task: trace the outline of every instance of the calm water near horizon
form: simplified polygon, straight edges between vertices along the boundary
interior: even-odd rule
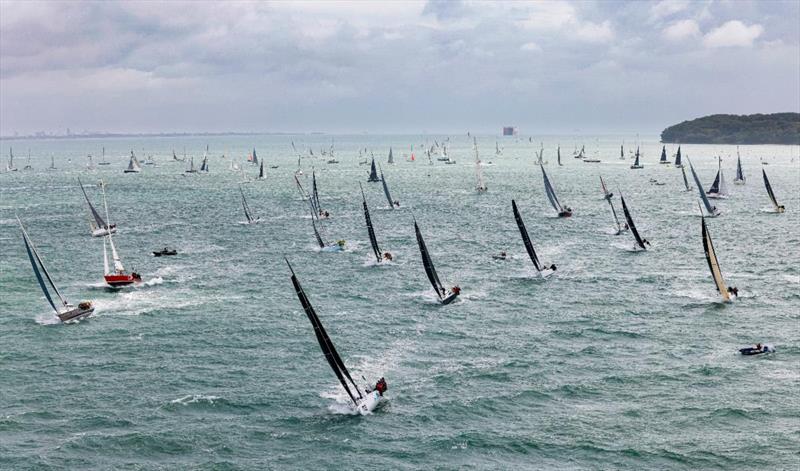
[[[800,146],[739,146],[747,185],[733,185],[737,146],[683,145],[705,186],[712,184],[719,154],[732,196],[716,202],[723,215],[707,221],[727,284],[739,287],[740,299],[722,304],[703,255],[696,192],[684,192],[680,169],[657,164],[662,145],[656,136],[641,137],[644,170],[629,169],[636,136],[477,136],[488,193],[477,195],[471,138],[450,134],[449,154],[458,164],[428,163],[423,147],[449,136],[354,135],[277,135],[0,141],[0,469],[371,469],[734,469],[738,468],[797,469],[800,457]],[[293,290],[283,256],[289,257],[314,307],[351,372],[365,385],[386,376],[388,401],[371,416],[352,415]],[[120,227],[114,239],[125,266],[141,273],[146,283],[116,292],[103,288],[103,240],[89,238],[87,208],[76,179],[81,179],[94,203],[102,203],[98,180],[106,181],[110,219]],[[14,214],[21,218],[55,280],[70,301],[95,300],[96,315],[77,324],[58,324],[36,284]],[[303,155],[301,184],[308,186],[315,168],[323,208],[333,215],[323,226],[328,240],[346,239],[345,253],[322,253],[316,248],[309,215],[293,181],[297,160],[291,141]],[[653,244],[646,253],[631,253],[632,235],[612,236],[613,218],[600,190],[601,174],[616,196],[623,192],[640,232]],[[414,235],[413,218],[418,221],[442,282],[464,289],[457,303],[440,307],[425,277]],[[559,267],[546,282],[536,279],[514,221],[510,199],[515,198],[540,258]],[[239,194],[242,172],[230,169],[236,162],[252,180],[259,170],[244,160],[253,147],[268,166],[266,179],[241,185],[261,225],[244,226]],[[361,207],[359,181],[364,187],[380,245],[396,256],[392,266],[374,266]],[[558,219],[548,205],[534,153],[541,147],[560,200],[575,210],[571,219]],[[359,164],[359,148],[372,150],[401,209],[390,210],[378,183],[366,183],[368,166]],[[185,175],[186,163],[172,162],[172,150],[200,161],[208,144],[210,173]],[[156,163],[137,174],[122,174],[132,149],[142,161],[151,154]],[[743,357],[736,350],[759,341],[775,345],[777,354]],[[785,213],[773,214],[760,174],[764,167]],[[602,163],[585,163],[571,156],[581,144]],[[339,164],[307,156],[332,146]],[[88,153],[98,164],[103,148],[109,165],[86,169]],[[178,256],[154,258],[151,251],[175,246]],[[12,146],[18,172],[3,172]],[[561,144],[563,167],[556,164],[555,148]],[[23,171],[30,148],[32,171]],[[396,163],[385,163],[391,145]],[[507,250],[509,261],[491,258]],[[619,160],[619,146],[624,142],[626,159]],[[671,160],[678,145],[666,145]],[[416,162],[407,161],[413,144]]]

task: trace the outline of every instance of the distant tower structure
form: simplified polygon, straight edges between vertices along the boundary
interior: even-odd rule
[[[512,126],[504,126],[502,130],[502,135],[505,136],[515,136],[518,134],[518,130],[516,127]]]

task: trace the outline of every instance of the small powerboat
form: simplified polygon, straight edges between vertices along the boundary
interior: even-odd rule
[[[771,345],[763,344],[758,344],[754,347],[748,347],[740,349],[739,348],[739,352],[743,355],[748,356],[769,353],[773,353],[777,350]]]
[[[172,256],[177,255],[177,251],[174,249],[168,249],[166,247],[159,251],[154,251],[152,252],[155,257],[168,256]]]

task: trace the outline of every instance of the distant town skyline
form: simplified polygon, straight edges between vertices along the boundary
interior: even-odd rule
[[[800,111],[800,1],[730,1],[576,2],[564,1],[510,2],[433,0],[425,2],[142,2],[0,2],[0,132],[1,136],[73,133],[217,133],[221,132],[421,134],[473,132],[499,134],[503,126],[516,126],[522,134],[657,133],[669,125],[710,114],[743,114]]]

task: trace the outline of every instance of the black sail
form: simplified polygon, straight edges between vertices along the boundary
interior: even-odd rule
[[[368,180],[370,182],[378,182],[379,180],[378,176],[375,161],[373,157],[371,164],[370,174]]]
[[[780,207],[773,192],[773,190],[769,181],[766,173],[764,169],[762,167],[762,173],[765,186],[766,190],[771,201],[775,207],[776,208]]]
[[[381,251],[378,244],[375,234],[367,204],[363,190],[363,186],[361,189],[362,195],[362,201],[365,219],[372,248],[374,254],[378,262],[381,262]]]
[[[108,226],[101,216],[96,210],[90,201],[79,178],[78,180],[80,186],[88,205],[97,225],[98,229],[102,228],[104,229],[108,229]]]
[[[679,145],[676,155],[675,162],[675,166],[682,166],[682,161],[681,148]]]
[[[527,252],[536,269],[540,272],[542,268],[531,242],[527,231],[516,204],[512,198],[512,207],[515,219],[523,241]]]
[[[423,238],[416,221],[414,224],[416,236],[420,250],[422,259],[426,274],[440,299],[442,298],[443,286],[438,277]]]
[[[286,260],[292,274],[291,279],[299,300],[306,314],[314,329],[315,335],[322,351],[332,369],[353,402],[357,405],[357,401],[346,381],[345,377],[350,381],[359,397],[362,398],[359,388],[353,380],[343,361],[337,352],[330,338],[321,323],[312,305],[311,305],[292,268],[287,259]]]
[[[624,199],[620,193],[620,196],[622,204],[625,217],[628,225],[631,232],[634,236],[638,246],[639,246],[643,249],[646,249],[643,240],[639,234],[636,228]]]

